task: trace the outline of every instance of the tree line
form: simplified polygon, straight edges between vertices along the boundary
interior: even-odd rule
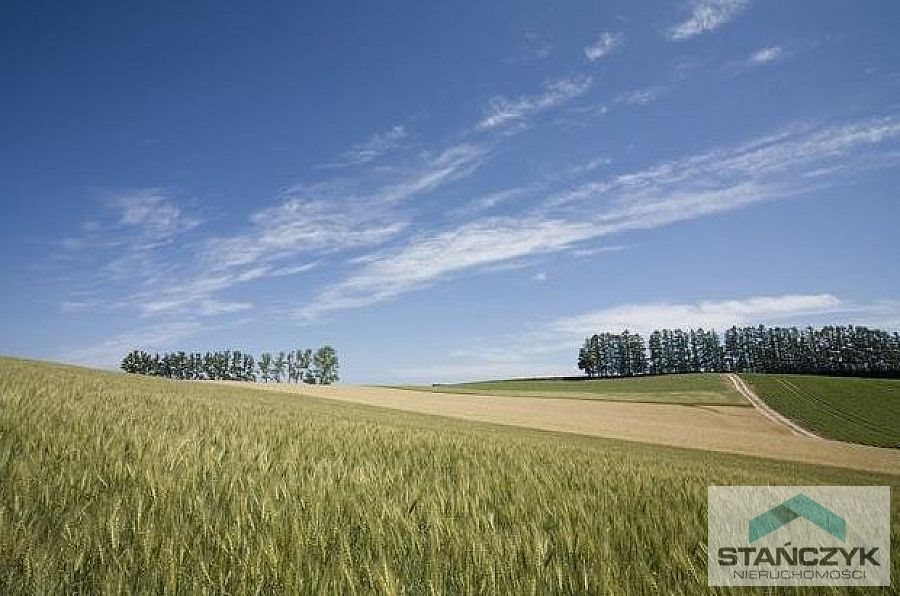
[[[602,333],[586,338],[578,354],[577,367],[590,377],[607,377],[696,372],[732,372],[787,373],[881,377],[900,377],[900,334],[861,326],[825,326],[820,328],[770,327],[761,326],[732,327],[724,332],[722,340],[716,331],[701,329],[665,329],[653,331],[646,341],[639,333]]]
[[[336,349],[327,345],[314,350],[300,349],[292,351],[262,352],[257,359],[251,354],[235,350],[200,353],[182,351],[151,354],[140,350],[131,351],[121,361],[121,369],[128,373],[139,374],[185,380],[230,380],[235,381],[322,384],[330,384],[339,380],[339,365]]]

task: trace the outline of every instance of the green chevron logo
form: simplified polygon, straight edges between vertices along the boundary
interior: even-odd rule
[[[802,493],[785,501],[781,504],[750,520],[749,527],[749,542],[752,543],[798,518],[802,517],[843,542],[846,542],[846,520]]]

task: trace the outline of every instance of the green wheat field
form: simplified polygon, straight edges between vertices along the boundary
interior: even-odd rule
[[[757,394],[776,410],[822,436],[834,439],[891,448],[900,448],[900,379],[875,379],[828,377],[800,375],[744,374],[745,378]]]
[[[691,373],[638,377],[570,380],[546,379],[525,379],[488,381],[426,386],[403,386],[397,387],[440,393],[475,394],[479,395],[579,399],[696,405],[724,405],[751,406],[733,387],[723,373]]]
[[[709,484],[892,484],[893,578],[900,572],[899,477],[465,422],[242,388],[136,377],[0,358],[0,594],[191,593],[262,594],[437,594],[706,593],[706,491]]]

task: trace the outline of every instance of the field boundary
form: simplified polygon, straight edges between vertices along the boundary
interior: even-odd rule
[[[796,435],[817,439],[824,440],[822,437],[806,429],[775,410],[769,406],[748,386],[744,380],[734,373],[728,373],[727,376],[737,391],[742,395],[763,415],[774,422],[786,428]]]

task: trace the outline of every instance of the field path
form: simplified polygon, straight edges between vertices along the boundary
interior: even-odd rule
[[[896,474],[900,474],[900,450],[872,447],[795,435],[792,431],[761,414],[756,409],[743,406],[692,406],[668,404],[488,396],[464,394],[446,394],[391,388],[341,385],[329,386],[256,383],[255,388],[370,405],[406,411],[493,423],[674,446],[709,450]],[[228,383],[246,387],[248,383]]]
[[[729,373],[727,376],[737,391],[742,395],[764,416],[790,430],[793,434],[813,439],[822,439],[822,438],[779,413],[770,407],[758,396],[750,388],[737,374]]]

